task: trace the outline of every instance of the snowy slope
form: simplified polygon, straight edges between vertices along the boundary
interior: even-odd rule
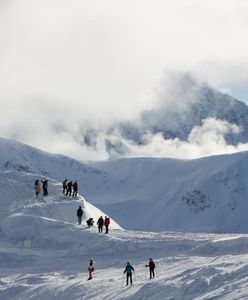
[[[125,220],[131,223],[133,212],[138,223],[143,220],[143,205],[147,205],[150,214],[154,213],[160,227],[160,215],[165,216],[165,211],[157,211],[160,204],[159,197],[167,191],[172,194],[176,186],[183,190],[184,181],[193,183],[198,177],[199,184],[209,186],[209,181],[214,184],[219,175],[225,188],[237,188],[235,184],[242,181],[227,180],[234,175],[245,180],[247,153],[236,155],[215,157],[192,161],[163,160],[159,159],[143,159],[121,160],[84,164],[63,156],[52,155],[27,146],[6,140],[1,140],[1,155],[0,190],[0,210],[1,214],[0,231],[0,300],[52,299],[66,300],[127,299],[174,299],[178,300],[205,299],[247,299],[248,295],[247,279],[246,279],[248,259],[247,250],[248,234],[216,234],[161,232],[157,233],[124,231],[112,220],[109,235],[98,234],[96,227],[88,229],[85,225],[77,226],[75,212],[79,205],[84,206],[85,214],[83,224],[90,215],[95,219],[104,214],[85,200],[82,196],[74,200],[63,197],[61,191],[61,183],[51,178],[75,177],[80,179],[80,186],[97,202],[116,209],[116,216],[121,210],[125,215]],[[49,177],[49,195],[46,199],[40,196],[37,200],[34,196],[33,185],[35,178]],[[131,261],[135,269],[134,286],[126,288],[123,273],[126,261]],[[154,258],[157,266],[155,280],[148,280],[148,272],[144,266],[150,256]],[[87,265],[90,258],[95,260],[96,266],[92,282],[87,282]],[[181,205],[185,217],[188,210],[191,217],[209,211],[210,207],[195,213],[195,207]],[[130,201],[134,196],[143,201],[134,209]],[[175,207],[169,201],[168,207]],[[127,208],[122,208],[126,201]],[[149,227],[157,223],[151,222]],[[141,223],[144,228],[147,223]],[[200,201],[200,208],[204,206]],[[180,211],[174,213],[179,216]]]
[[[34,180],[39,175],[18,171],[0,171],[1,188],[0,193],[1,226],[0,237],[0,300],[42,300],[62,300],[141,299],[167,300],[216,299],[248,299],[247,273],[248,255],[247,249],[248,235],[244,234],[216,234],[161,232],[157,233],[125,231],[118,229],[118,225],[113,223],[109,235],[98,234],[95,227],[89,229],[84,225],[76,225],[75,211],[79,204],[84,204],[86,213],[92,216],[103,213],[89,205],[82,197],[75,200],[64,198],[61,194],[61,187],[59,182],[49,179],[49,196],[45,198],[41,197],[35,199],[32,189]],[[134,282],[133,287],[126,287],[123,272],[127,260],[131,262],[135,269]],[[152,255],[157,266],[155,279],[149,281],[148,272],[144,265]],[[96,265],[92,281],[87,281],[87,266],[90,258],[95,260]]]
[[[0,139],[0,169],[4,171],[9,170],[23,170],[48,176],[61,182],[65,177],[79,180],[79,191],[88,200],[111,216],[125,229],[148,230],[158,231],[163,230],[199,231],[212,232],[248,232],[247,212],[248,208],[248,191],[247,187],[248,177],[247,171],[248,159],[248,153],[244,152],[230,155],[214,156],[193,160],[139,158],[114,160],[100,162],[80,162],[64,156],[49,154],[19,143],[4,139]]]
[[[83,218],[84,223],[90,216],[96,221],[101,215],[105,216],[106,214],[89,203],[80,195],[76,198],[71,198],[63,196],[62,192],[61,183],[49,178],[49,195],[45,197],[41,195],[37,198],[34,194],[34,181],[41,176],[36,174],[32,174],[21,171],[2,171],[0,174],[1,192],[0,190],[1,202],[1,220],[0,225],[2,230],[10,236],[13,229],[14,234],[16,234],[16,228],[19,228],[18,236],[24,239],[32,239],[39,236],[39,231],[36,231],[40,225],[40,223],[57,221],[64,222],[68,222],[73,224],[77,224],[76,212],[79,206],[82,206],[84,211]],[[113,219],[110,225],[112,229],[121,229],[121,228]]]

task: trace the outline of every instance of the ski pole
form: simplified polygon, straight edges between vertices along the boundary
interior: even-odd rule
[[[136,283],[136,278],[135,271],[134,272],[134,280]]]
[[[159,275],[158,268],[156,268],[156,277],[159,278]]]
[[[145,280],[147,277],[147,268],[145,266]]]

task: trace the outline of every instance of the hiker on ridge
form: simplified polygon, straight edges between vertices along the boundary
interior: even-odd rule
[[[75,182],[73,184],[73,197],[77,197],[78,189],[78,184],[76,179]]]
[[[68,181],[67,188],[66,196],[70,195],[68,196],[71,197],[72,189],[72,181],[70,181],[69,183]]]
[[[105,234],[108,234],[109,226],[110,222],[110,218],[106,216],[105,217],[104,223],[105,227]]]
[[[44,180],[44,182],[42,179],[41,181],[43,185],[43,194],[44,196],[48,196],[48,180]]]
[[[99,233],[102,233],[104,222],[104,220],[102,216],[101,215],[97,222],[98,228]]]
[[[83,211],[81,207],[80,205],[77,211],[78,222],[79,226],[82,222]]]
[[[63,195],[66,195],[67,189],[67,179],[65,179],[62,183],[63,191]]]
[[[40,185],[39,180],[36,180],[35,183],[34,187],[36,196],[37,198],[39,194],[41,189],[40,190]]]

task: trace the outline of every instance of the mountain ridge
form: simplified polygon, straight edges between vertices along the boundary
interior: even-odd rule
[[[7,145],[11,145],[12,151],[5,151],[5,157],[0,157],[0,170],[4,171],[12,169],[22,171],[39,173],[44,176],[48,176],[61,182],[65,178],[77,179],[79,183],[79,192],[89,201],[115,219],[122,227],[127,229],[159,231],[164,230],[221,232],[248,232],[248,224],[245,212],[248,208],[248,190],[247,186],[248,176],[246,168],[248,164],[248,152],[213,156],[191,160],[182,160],[162,158],[137,158],[113,160],[98,162],[80,162],[64,156],[46,153],[26,146],[21,147],[20,143],[0,139],[0,149],[2,154]],[[6,167],[6,159],[13,164]],[[15,166],[23,166],[20,170]],[[19,152],[14,148],[15,144]]]

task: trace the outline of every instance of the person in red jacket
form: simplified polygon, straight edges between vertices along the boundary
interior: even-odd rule
[[[94,270],[95,265],[93,260],[91,258],[90,260],[88,270],[89,275],[88,280],[91,280],[93,278],[92,275],[92,274]]]
[[[155,267],[155,263],[153,262],[152,258],[149,258],[149,263],[145,265],[147,266],[145,267],[149,267],[150,275],[150,279],[154,278],[155,276],[155,272],[154,271]]]
[[[104,223],[105,227],[105,234],[108,234],[108,229],[110,222],[110,218],[106,216],[105,217]]]

